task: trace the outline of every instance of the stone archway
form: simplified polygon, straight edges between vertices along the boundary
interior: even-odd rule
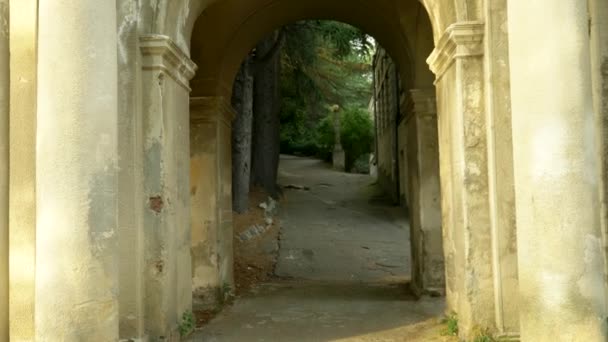
[[[269,3],[249,3],[245,6],[229,3],[216,3],[203,13],[193,30],[192,57],[199,67],[197,74],[191,83],[193,88],[191,103],[191,162],[192,168],[191,177],[193,212],[193,255],[198,256],[193,261],[195,300],[209,302],[199,299],[213,297],[223,286],[232,284],[232,216],[231,203],[230,124],[233,114],[229,100],[233,80],[244,56],[266,33],[292,21],[310,18],[336,18],[368,27],[369,31],[384,35],[382,40],[393,48],[392,53],[400,58],[403,70],[402,76],[404,87],[410,87],[415,82],[413,56],[404,35],[398,32],[391,37],[391,28],[366,14],[373,13],[373,7],[361,1],[347,6],[339,2],[316,1],[312,2],[276,1]],[[392,30],[402,32],[397,15],[393,17]],[[432,38],[427,37],[427,54],[431,52]],[[425,63],[426,80],[432,79]],[[207,188],[213,189],[212,193],[200,191]],[[414,9],[422,6],[415,3]],[[228,18],[220,23],[219,18]]]
[[[229,102],[232,81],[245,54],[263,35],[288,22],[308,18],[331,18],[355,24],[377,37],[393,56],[401,70],[402,85],[413,90],[416,110],[426,114],[428,101],[435,102],[434,97],[420,91],[436,85],[439,117],[443,205],[444,244],[447,272],[447,293],[449,310],[459,313],[463,337],[479,326],[495,329],[501,334],[512,335],[518,331],[517,301],[506,299],[513,297],[517,287],[516,250],[504,248],[515,243],[513,204],[511,141],[510,124],[499,131],[489,128],[492,122],[510,120],[510,109],[502,105],[504,98],[494,97],[488,73],[508,79],[508,64],[500,63],[487,66],[497,54],[504,61],[508,61],[506,49],[485,53],[495,46],[485,44],[488,36],[496,46],[504,46],[506,35],[500,35],[500,27],[483,24],[479,19],[489,13],[498,21],[505,19],[505,2],[486,8],[477,3],[438,4],[430,1],[423,3],[430,11],[432,25],[420,23],[420,18],[426,16],[426,8],[416,2],[406,2],[398,5],[380,1],[372,6],[364,2],[348,3],[320,1],[297,3],[288,1],[252,2],[245,6],[221,1],[208,6],[194,26],[192,37],[192,57],[200,67],[192,84],[196,107],[192,109],[193,118],[198,121],[202,118],[215,123],[216,139],[228,143],[230,131],[226,124],[232,115]],[[215,164],[217,182],[216,202],[228,203],[226,188],[229,184],[228,167]],[[217,212],[218,227],[230,227],[229,208]],[[432,78],[426,63],[426,57],[437,80]],[[453,164],[467,165],[467,169],[453,168]],[[496,152],[507,157],[493,160]],[[211,103],[216,105],[204,105],[202,111],[199,103]],[[471,277],[476,278],[476,284],[467,281]],[[506,197],[508,205],[498,203]],[[198,155],[194,145],[191,154]]]
[[[3,79],[4,90],[10,81],[10,133],[1,146],[11,145],[1,164],[9,166],[9,187],[3,190],[1,203],[8,201],[9,240],[0,249],[10,251],[9,303],[1,302],[2,318],[10,308],[10,338],[15,340],[54,339],[115,340],[119,337],[156,339],[177,337],[177,326],[191,303],[190,235],[189,148],[190,77],[195,73],[189,46],[197,20],[216,24],[208,29],[222,34],[223,44],[202,50],[200,79],[192,84],[206,117],[228,121],[230,110],[222,105],[240,57],[261,34],[284,21],[302,17],[311,6],[322,5],[329,12],[312,14],[350,21],[378,36],[400,65],[413,65],[410,89],[434,83],[436,90],[448,307],[460,316],[462,338],[469,338],[474,328],[488,328],[500,335],[517,334],[520,316],[535,325],[522,324],[522,337],[536,340],[560,338],[556,334],[605,339],[605,273],[601,238],[595,226],[605,226],[605,207],[596,188],[605,185],[605,166],[601,177],[586,170],[606,162],[605,154],[595,153],[606,144],[595,139],[594,121],[602,130],[602,80],[603,50],[600,37],[605,31],[599,2],[510,0],[508,21],[506,1],[457,0],[451,1],[423,0],[432,26],[434,49],[428,61],[436,77],[417,78],[416,70],[425,64],[406,18],[418,1],[357,1],[350,14],[348,1],[291,1],[298,13],[261,11],[276,2],[258,0],[240,4],[232,0],[121,0],[114,4],[86,1],[10,1],[10,40],[1,39],[4,69],[10,43],[10,80]],[[551,161],[577,167],[558,169],[527,153],[532,149]],[[238,30],[249,15],[264,22]],[[529,70],[530,60],[552,61],[540,69]],[[547,44],[543,50],[529,43],[531,34]],[[520,282],[529,302],[518,303]],[[515,198],[520,237],[515,240]],[[545,152],[543,135],[556,142]],[[218,18],[205,17],[205,9],[217,10]],[[511,105],[514,111],[515,140],[511,133]],[[286,11],[288,0],[283,0],[275,7]],[[554,285],[556,268],[563,288]],[[554,32],[566,32],[557,45]],[[383,14],[383,21],[375,20],[369,13]],[[5,274],[7,255],[0,256]],[[551,295],[574,305],[561,305]],[[590,41],[588,11],[592,15]],[[559,127],[546,135],[545,127]],[[37,8],[44,9],[45,17],[38,16]],[[564,79],[554,79],[564,71]],[[520,278],[517,265],[523,266]]]

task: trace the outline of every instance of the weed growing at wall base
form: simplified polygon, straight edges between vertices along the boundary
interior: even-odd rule
[[[458,326],[458,318],[456,314],[452,314],[446,318],[443,322],[446,326],[446,327],[442,334],[444,335],[451,336],[457,336],[459,331]]]
[[[480,329],[478,328],[474,330],[475,332],[474,337],[475,335],[473,342],[497,342],[497,340],[493,338],[488,329]]]
[[[183,337],[187,336],[194,331],[195,327],[195,322],[193,313],[189,311],[187,311],[183,313],[181,321],[179,325],[179,332],[181,337]]]

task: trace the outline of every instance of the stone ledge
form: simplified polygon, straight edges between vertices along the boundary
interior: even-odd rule
[[[436,79],[439,80],[449,68],[455,59],[464,57],[481,56],[484,54],[484,47],[483,43],[484,37],[484,23],[476,21],[470,22],[461,22],[450,25],[446,30],[438,42],[436,47],[427,60],[431,70],[436,75]]]
[[[190,122],[212,122],[219,121],[225,124],[231,125],[232,122],[236,115],[236,113],[232,106],[231,102],[226,100],[226,98],[221,96],[208,97],[190,97]]]
[[[143,57],[142,66],[142,70],[158,70],[168,75],[189,92],[191,91],[189,83],[196,71],[197,67],[195,63],[167,36],[154,34],[140,36],[140,49]]]

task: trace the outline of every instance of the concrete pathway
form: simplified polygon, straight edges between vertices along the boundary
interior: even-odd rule
[[[416,300],[409,295],[404,285],[409,277],[410,265],[409,236],[407,222],[400,209],[391,205],[378,191],[370,177],[336,172],[320,161],[310,159],[282,156],[279,181],[284,186],[293,186],[286,189],[280,210],[281,227],[280,246],[276,269],[277,281],[257,287],[252,293],[240,298],[194,337],[192,341],[218,342],[239,341],[438,341],[449,340],[440,334],[439,316],[443,313],[443,299],[429,298]]]

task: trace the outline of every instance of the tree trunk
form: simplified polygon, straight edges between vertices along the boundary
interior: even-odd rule
[[[279,134],[280,122],[279,118],[280,104],[279,82],[280,78],[280,53],[282,36],[277,31],[259,43],[256,49],[253,112],[253,130],[252,179],[254,185],[263,187],[273,198],[278,196],[277,178],[280,149],[280,138]]]
[[[232,174],[233,187],[232,188],[233,210],[239,213],[243,213],[247,211],[249,205],[248,201],[250,186],[251,158],[252,152],[252,133],[253,111],[253,79],[250,68],[250,57],[248,57],[243,64],[237,76],[233,87],[232,104],[236,112],[236,117],[233,123],[232,132],[232,159],[233,163]]]

